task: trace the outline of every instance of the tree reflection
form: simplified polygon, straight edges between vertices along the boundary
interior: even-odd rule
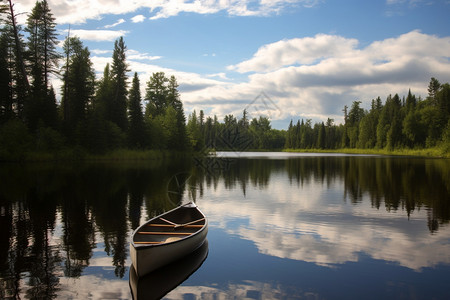
[[[172,208],[183,201],[202,198],[206,189],[217,189],[221,180],[228,189],[240,189],[245,197],[249,189],[268,189],[272,177],[286,174],[290,184],[302,188],[306,183],[314,182],[329,186],[338,181],[343,182],[344,188],[342,199],[356,205],[368,198],[372,207],[389,211],[404,210],[408,216],[416,210],[426,209],[428,218],[428,229],[433,233],[450,220],[450,164],[448,160],[410,158],[360,157],[305,157],[285,160],[255,159],[235,159],[224,168],[209,170],[187,159],[183,160],[127,163],[71,165],[30,164],[26,165],[0,165],[0,254],[0,298],[55,298],[58,293],[60,276],[81,277],[92,262],[94,249],[101,249],[104,256],[109,257],[116,277],[121,278],[125,275],[129,236],[143,218],[149,218]],[[168,201],[171,178],[177,174],[186,174],[186,182],[175,197]]]
[[[105,255],[111,257],[111,264],[117,277],[121,278],[125,275],[130,232],[139,225],[144,205],[148,216],[160,213],[174,207],[167,200],[167,183],[170,176],[184,168],[185,164],[158,161],[141,164],[95,164],[59,166],[46,164],[14,165],[2,165],[0,169],[0,253],[0,298],[40,298],[51,299],[57,296],[60,276],[79,277],[90,264],[95,248],[103,247]]]
[[[233,189],[238,185],[240,186],[245,197],[248,186],[267,188],[271,177],[280,172],[287,172],[290,184],[294,184],[301,188],[312,181],[319,182],[328,186],[338,180],[344,182],[344,189],[343,200],[356,204],[360,203],[367,196],[370,200],[372,207],[380,210],[383,206],[388,211],[404,210],[409,217],[414,210],[427,209],[428,213],[428,226],[431,233],[438,230],[440,224],[448,223],[450,219],[450,160],[411,158],[387,157],[366,157],[352,156],[346,157],[324,156],[322,157],[307,157],[279,160],[234,158],[235,162],[228,164],[228,169],[219,169],[212,172],[198,166],[193,169],[190,186],[202,187],[204,182],[208,186],[217,187],[217,181],[222,178],[226,189]]]

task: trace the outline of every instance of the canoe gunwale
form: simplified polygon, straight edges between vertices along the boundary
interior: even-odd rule
[[[189,203],[182,206],[177,207],[173,209],[155,217],[149,220],[135,229],[131,237],[131,243],[134,248],[134,250],[138,251],[147,250],[150,248],[164,247],[170,244],[180,243],[185,241],[186,239],[190,239],[206,230],[208,225],[208,221],[205,215],[198,208],[194,203]],[[195,231],[179,239],[167,242],[152,243],[144,244],[140,244],[134,241],[134,236],[138,234],[141,230],[147,226],[151,225],[155,220],[161,219],[168,214],[176,210],[180,209],[180,207],[184,207],[196,209],[200,213],[201,217],[199,219],[188,222],[192,224],[202,221],[206,222],[202,226],[202,227]],[[197,248],[201,246],[204,241],[199,244]],[[167,232],[167,235],[170,235],[170,232]],[[173,228],[177,228],[175,225]]]

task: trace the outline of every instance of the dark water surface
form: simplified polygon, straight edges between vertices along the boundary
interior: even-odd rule
[[[184,270],[169,269],[153,276],[157,278],[176,272],[181,276],[165,298],[170,299],[450,299],[450,161],[438,159],[343,155],[267,153],[218,153],[216,158],[200,160],[163,161],[143,163],[51,164],[0,164],[0,299],[131,299],[129,280],[130,273],[129,241],[132,231],[145,220],[174,207],[181,202],[195,201],[209,219],[208,247],[182,263]],[[141,294],[152,296],[150,291],[140,289]],[[191,276],[178,287],[179,282],[193,272]]]

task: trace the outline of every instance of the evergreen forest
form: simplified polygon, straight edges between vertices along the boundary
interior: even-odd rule
[[[68,152],[78,156],[84,153],[103,154],[115,149],[149,149],[183,151],[189,149],[183,107],[178,90],[178,84],[174,76],[167,76],[162,72],[155,73],[148,79],[145,96],[140,94],[140,79],[136,73],[129,79],[130,70],[126,60],[126,47],[123,37],[115,40],[111,64],[107,64],[101,79],[96,80],[89,50],[78,37],[67,36],[64,42],[62,54],[56,51],[58,42],[55,19],[52,14],[47,1],[37,1],[32,11],[28,14],[27,21],[23,28],[17,23],[12,0],[1,6],[2,25],[0,40],[0,158],[13,159],[22,159],[28,152],[57,154]],[[51,84],[51,76],[57,76],[62,80],[61,101],[56,100],[55,91]],[[147,104],[142,108],[142,102],[145,98]]]
[[[56,158],[81,158],[87,154],[100,155],[119,149],[167,152],[175,151],[186,152],[192,151],[227,150],[338,149],[346,148],[395,150],[439,147],[445,156],[450,151],[450,84],[440,84],[439,79],[431,78],[428,87],[428,95],[424,100],[409,92],[407,96],[389,95],[383,103],[380,97],[373,100],[369,111],[362,108],[361,101],[354,101],[351,106],[343,109],[344,123],[336,125],[333,119],[313,124],[311,119],[292,120],[286,130],[273,129],[269,118],[262,116],[250,119],[245,109],[239,119],[231,114],[225,116],[222,123],[216,116],[205,116],[203,111],[195,111],[186,118],[181,100],[176,78],[160,72],[153,73],[146,83],[145,96],[140,93],[140,79],[137,73],[129,69],[126,58],[126,46],[122,36],[114,42],[111,64],[107,64],[100,80],[96,78],[89,50],[78,37],[68,34],[64,41],[61,53],[57,51],[58,39],[55,19],[46,0],[36,2],[24,25],[18,25],[13,0],[1,2],[0,55],[0,160],[15,160],[30,159],[30,153]],[[51,78],[60,78],[62,82],[58,102]]]
[[[447,156],[450,152],[450,83],[441,84],[436,78],[431,78],[428,87],[428,95],[425,100],[415,96],[409,91],[407,96],[401,98],[398,94],[388,95],[384,103],[379,96],[371,101],[371,107],[369,111],[362,108],[361,101],[354,101],[349,109],[348,105],[343,108],[344,120],[343,124],[336,125],[333,119],[328,118],[326,122],[320,122],[313,124],[311,119],[299,119],[295,122],[291,120],[287,130],[272,129],[269,118],[261,116],[250,120],[245,109],[239,120],[232,115],[225,116],[223,123],[218,122],[217,116],[205,118],[203,111],[200,111],[198,117],[195,111],[189,116],[187,126],[192,146],[197,150],[204,148],[244,151],[249,150],[326,150],[349,149],[384,149],[388,151],[407,149],[416,149],[437,148],[441,156]]]

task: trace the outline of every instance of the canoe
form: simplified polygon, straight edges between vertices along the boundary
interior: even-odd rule
[[[194,251],[202,245],[205,241],[208,229],[208,222],[206,217],[193,202],[178,207],[151,219],[136,229],[133,233],[130,248],[130,254],[133,266],[138,277],[143,276]]]
[[[131,267],[129,273],[129,284],[133,300],[139,300],[144,299],[149,300],[156,299],[160,299],[176,288],[198,270],[206,259],[208,255],[208,241],[207,238],[201,246],[191,253],[142,277],[138,277],[134,268],[135,267]]]

